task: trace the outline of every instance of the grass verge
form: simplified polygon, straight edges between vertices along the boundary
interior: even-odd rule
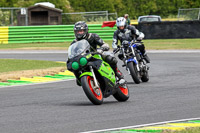
[[[69,48],[70,42],[64,42],[62,43],[25,43],[19,44],[21,43],[11,44],[0,44],[0,50],[8,49],[13,50],[21,49],[24,50],[29,49],[27,50],[31,49],[35,50],[52,49],[63,49],[63,50],[67,49],[68,46]]]
[[[26,70],[44,69],[48,68],[57,67],[65,67],[66,65],[67,64],[61,63],[59,63],[51,61],[47,61],[33,60],[24,60],[8,59],[0,59],[0,73],[5,72],[15,71]]]
[[[197,128],[187,128],[186,130],[174,131],[166,131],[168,130],[161,132],[164,133],[200,133],[200,127],[195,127]]]
[[[0,59],[0,81],[5,81],[8,79],[19,79],[20,77],[24,77],[41,76],[57,74],[59,72],[66,70],[66,64],[64,63],[59,63],[51,61],[47,61],[31,60],[25,60],[7,59]]]
[[[146,49],[162,50],[167,49],[200,49],[200,39],[154,39],[150,40],[144,40],[144,42]]]

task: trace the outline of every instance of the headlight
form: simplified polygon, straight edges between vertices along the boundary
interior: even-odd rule
[[[85,66],[87,63],[88,62],[86,58],[85,57],[81,57],[83,58],[80,58],[80,64],[81,66]]]
[[[77,70],[78,70],[79,66],[78,62],[73,62],[72,65],[72,69]]]

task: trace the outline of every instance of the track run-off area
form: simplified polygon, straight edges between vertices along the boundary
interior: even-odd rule
[[[200,51],[196,50],[173,50],[165,51],[149,50],[148,54],[151,59],[149,74],[150,78],[148,83],[134,84],[130,76],[124,68],[122,68],[122,63],[120,60],[118,65],[120,69],[124,74],[129,86],[130,96],[129,100],[126,102],[118,102],[111,96],[104,99],[104,103],[99,106],[95,106],[88,100],[81,87],[77,86],[74,79],[67,80],[67,79],[54,82],[38,83],[23,85],[4,87],[0,87],[0,132],[13,133],[21,133],[26,132],[33,133],[37,132],[54,133],[66,133],[89,132],[136,132],[157,131],[168,129],[184,129],[188,127],[199,127],[200,103],[200,86],[199,82],[200,68]],[[59,61],[65,62],[67,58],[67,51],[0,51],[0,58],[25,59]]]

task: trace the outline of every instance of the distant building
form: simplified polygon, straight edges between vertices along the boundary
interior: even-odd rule
[[[28,25],[58,25],[62,24],[62,10],[48,6],[47,6],[43,4],[36,4],[36,5],[29,7],[28,7],[27,11],[28,9]],[[20,11],[18,14],[18,25],[26,25],[24,24],[25,22],[25,15],[20,14]]]

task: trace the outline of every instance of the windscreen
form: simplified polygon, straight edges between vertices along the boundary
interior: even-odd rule
[[[90,48],[90,46],[87,40],[82,40],[78,41],[74,43],[69,47],[68,52],[68,58],[70,59],[75,57],[79,55],[85,51],[86,50]]]

